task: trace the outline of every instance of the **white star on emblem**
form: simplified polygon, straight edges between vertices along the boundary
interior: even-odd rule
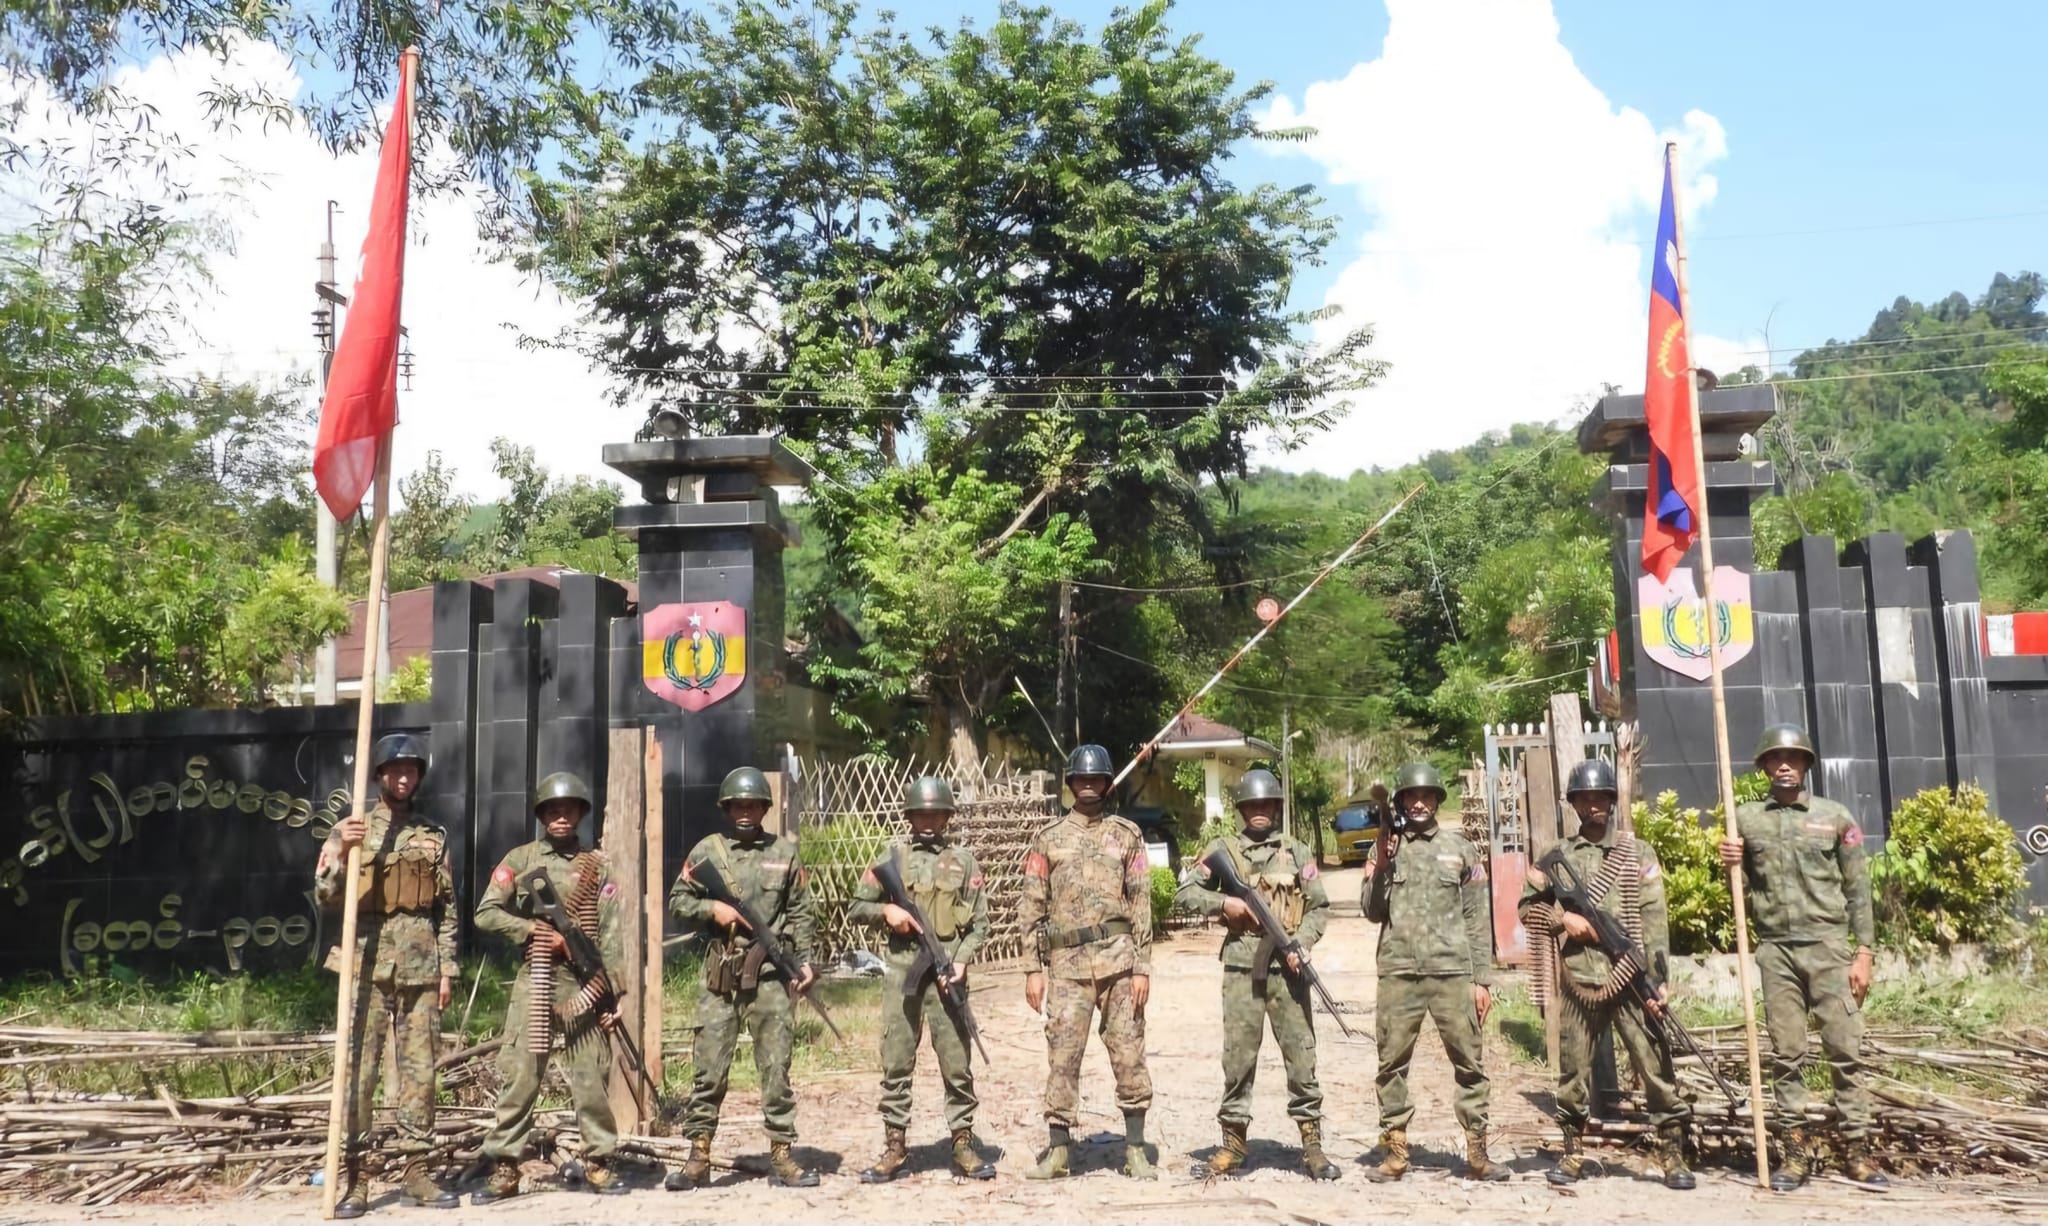
[[[701,628],[703,620],[701,614],[692,613],[688,619],[688,625],[694,628]]]
[[[1675,279],[1678,269],[1678,252],[1676,242],[1667,243],[1664,255],[1667,266]]]

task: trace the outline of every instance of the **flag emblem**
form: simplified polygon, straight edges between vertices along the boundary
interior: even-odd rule
[[[1707,680],[1711,672],[1709,633],[1717,639],[1724,668],[1748,655],[1754,644],[1751,576],[1730,566],[1716,566],[1713,577],[1715,608],[1710,618],[1696,589],[1695,575],[1691,569],[1678,570],[1662,582],[1647,573],[1638,578],[1639,632],[1645,655],[1668,670],[1696,680]]]
[[[649,691],[687,711],[698,711],[735,693],[746,679],[746,610],[726,602],[662,604],[642,614],[643,680]]]

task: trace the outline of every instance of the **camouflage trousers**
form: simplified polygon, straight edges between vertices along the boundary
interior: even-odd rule
[[[1379,1064],[1376,1080],[1382,1129],[1406,1128],[1414,1113],[1406,1080],[1423,1021],[1433,1017],[1451,1063],[1458,1088],[1454,1102],[1456,1117],[1464,1130],[1482,1129],[1488,1124],[1490,1084],[1483,1067],[1483,1040],[1470,978],[1463,976],[1417,976],[1380,975],[1377,986],[1376,1029]]]
[[[1566,991],[1559,991],[1560,1078],[1556,1098],[1556,1116],[1561,1126],[1582,1130],[1589,1119],[1589,1102],[1595,1045],[1600,1032],[1611,1025],[1644,1085],[1648,1117],[1653,1126],[1690,1119],[1690,1105],[1680,1096],[1668,1047],[1650,1032],[1643,1008],[1627,991],[1603,1007],[1588,1009]]]
[[[1824,1055],[1829,1064],[1844,1137],[1857,1138],[1867,1135],[1872,1125],[1873,1102],[1861,1079],[1860,1049],[1863,1033],[1863,1015],[1848,986],[1849,948],[1846,939],[1794,944],[1760,941],[1755,951],[1772,1051],[1770,1077],[1773,1088],[1773,1123],[1780,1128],[1803,1123],[1810,1096],[1800,1074],[1806,1055],[1809,1011],[1818,1023]]]
[[[505,1028],[506,1042],[500,1053],[499,1070],[503,1082],[496,1108],[494,1125],[482,1144],[482,1156],[491,1160],[517,1160],[522,1156],[532,1129],[533,1115],[551,1052],[532,1050],[528,1042],[530,984],[523,968],[511,992]],[[583,1019],[562,1048],[567,1082],[580,1131],[584,1157],[606,1159],[618,1148],[617,1127],[608,1096],[611,1039],[589,1019]],[[574,997],[574,988],[565,984],[557,988],[557,1012]]]
[[[683,1127],[685,1137],[710,1137],[715,1133],[722,1104],[728,1091],[730,1067],[742,1021],[752,1038],[753,1053],[760,1084],[765,1133],[771,1142],[795,1141],[795,1100],[791,1089],[790,1070],[794,1041],[793,1003],[780,979],[763,979],[757,986],[722,995],[703,988],[700,994],[692,1052],[693,1079]]]
[[[1289,1094],[1288,1115],[1298,1122],[1320,1122],[1322,1097],[1316,1075],[1316,1039],[1306,985],[1273,968],[1262,988],[1255,987],[1250,968],[1226,968],[1222,978],[1224,1092],[1217,1119],[1224,1124],[1248,1124],[1251,1118],[1251,1100],[1260,1049],[1268,1022],[1283,1060]]]
[[[1151,1078],[1145,1060],[1145,1019],[1132,1002],[1132,973],[1126,972],[1108,978],[1091,980],[1049,977],[1047,1031],[1049,1070],[1045,1093],[1044,1118],[1049,1125],[1071,1128],[1074,1123],[1079,1099],[1079,1080],[1090,1019],[1100,1012],[1099,1030],[1115,1076],[1117,1105],[1126,1114],[1148,1110],[1152,1099]]]
[[[370,1132],[387,1035],[394,1036],[395,1083],[387,1096],[395,1100],[398,1130],[396,1150],[407,1153],[425,1152],[431,1147],[435,1109],[435,1066],[439,1028],[438,985],[395,986],[389,982],[361,982],[354,1002],[353,1045],[353,1080],[347,1124],[351,1137],[364,1137]]]
[[[977,1105],[969,1045],[962,1029],[949,1012],[933,978],[928,976],[919,992],[903,994],[904,968],[889,967],[882,993],[881,1082],[880,1112],[885,1128],[907,1128],[911,1114],[913,1077],[920,1034],[928,1027],[945,1094],[948,1131],[972,1128]]]

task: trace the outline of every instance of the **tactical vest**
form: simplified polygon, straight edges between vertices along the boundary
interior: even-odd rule
[[[394,852],[365,855],[357,882],[358,906],[363,913],[378,915],[423,912],[433,909],[438,893],[438,845],[416,837],[408,846]]]
[[[1300,869],[1291,850],[1281,843],[1277,847],[1276,854],[1269,857],[1263,869],[1255,871],[1248,865],[1236,840],[1226,840],[1226,847],[1240,876],[1260,895],[1289,936],[1298,930],[1306,912],[1306,898],[1300,883]]]
[[[965,932],[972,920],[974,910],[965,897],[968,874],[965,866],[941,849],[932,867],[930,880],[909,885],[913,900],[932,925],[934,936],[943,941],[950,941]]]

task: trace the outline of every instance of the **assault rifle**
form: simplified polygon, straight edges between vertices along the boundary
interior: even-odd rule
[[[1617,966],[1627,960],[1638,969],[1628,982],[1630,992],[1644,1008],[1646,1027],[1675,1055],[1674,1038],[1711,1075],[1727,1099],[1732,1115],[1740,1097],[1674,1012],[1664,1006],[1659,996],[1664,986],[1663,968],[1652,966],[1643,948],[1630,934],[1619,917],[1599,908],[1588,896],[1584,881],[1560,851],[1554,851],[1537,865],[1548,877],[1550,894],[1561,907],[1587,920],[1594,928],[1599,949]],[[1656,1009],[1650,1007],[1653,1000],[1658,1002]]]
[[[755,909],[737,894],[709,859],[689,866],[690,877],[715,900],[725,903],[739,913],[741,924],[762,950],[765,958],[777,968],[790,995],[808,1002],[838,1041],[844,1042],[844,1036],[819,1000],[807,991],[800,991],[796,986],[801,974],[801,966]]]
[[[968,1001],[966,989],[953,960],[931,929],[930,923],[905,886],[893,850],[891,856],[872,869],[889,902],[910,914],[920,952],[906,973],[903,992],[906,997],[916,996],[927,974],[933,975],[944,1004],[981,1053],[984,1064],[990,1060]]]
[[[1356,1033],[1347,1025],[1336,1001],[1312,966],[1298,939],[1287,933],[1267,905],[1265,899],[1238,874],[1231,856],[1219,850],[1210,854],[1202,862],[1222,893],[1238,899],[1248,907],[1262,935],[1252,968],[1253,984],[1264,986],[1273,957],[1280,956],[1284,968],[1292,957],[1300,971],[1286,970],[1288,976],[1298,978],[1311,988],[1347,1038],[1357,1038]]]
[[[566,959],[582,988],[576,1003],[577,1016],[594,1013],[600,1018],[614,1014],[620,1006],[619,994],[612,984],[601,953],[594,939],[578,924],[555,889],[544,868],[536,867],[528,872],[524,882],[536,922],[544,922],[563,937],[566,947]],[[671,1116],[678,1112],[652,1078],[628,1028],[620,1025],[604,1027],[618,1044],[629,1070],[640,1080],[662,1116]]]

